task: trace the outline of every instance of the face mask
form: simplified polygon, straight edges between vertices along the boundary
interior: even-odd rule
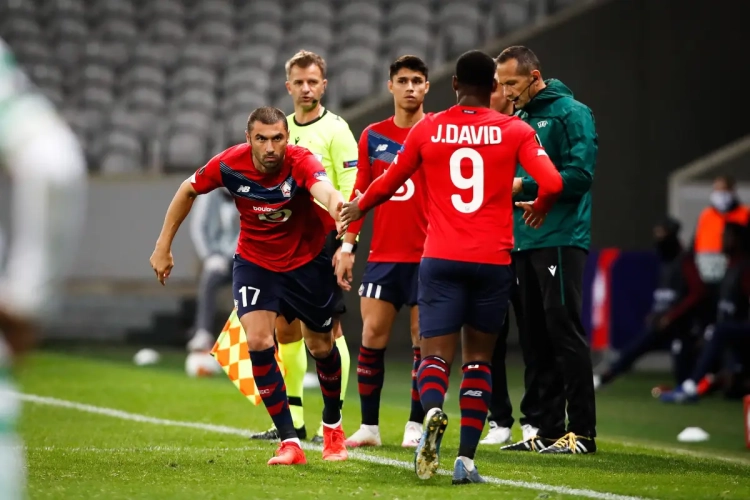
[[[735,203],[735,199],[733,193],[726,191],[713,191],[710,196],[710,201],[713,207],[714,207],[721,212],[726,212],[730,210]]]

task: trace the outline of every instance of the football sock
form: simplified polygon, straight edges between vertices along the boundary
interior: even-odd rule
[[[324,403],[322,419],[324,424],[334,424],[341,419],[340,401],[342,382],[342,370],[340,353],[335,342],[329,354],[324,358],[315,358],[317,372]]]
[[[471,362],[463,365],[463,376],[460,388],[459,404],[461,415],[460,440],[458,456],[473,459],[482,433],[492,395],[492,381],[490,364],[481,362]]]
[[[341,361],[341,384],[340,407],[342,409],[348,385],[348,381],[350,372],[350,355],[346,341],[345,336],[342,335],[341,337],[335,340],[336,345],[338,348]]]
[[[304,377],[307,371],[307,353],[303,339],[295,342],[278,345],[280,358],[284,365],[286,371],[285,378],[290,409],[293,419],[294,427],[299,429],[304,426],[303,394],[304,386]]]
[[[419,392],[421,403],[425,414],[432,408],[442,408],[449,383],[450,368],[446,361],[439,357],[435,356],[429,356],[422,359],[417,375]]]
[[[275,346],[262,351],[249,351],[254,380],[266,408],[279,434],[281,441],[298,437],[294,427],[289,407],[284,380],[275,357]]]
[[[385,349],[371,349],[361,345],[359,353],[357,370],[358,388],[361,404],[362,424],[367,425],[378,425],[379,419],[380,396],[384,382],[384,357]]]
[[[425,417],[425,413],[420,400],[418,385],[417,380],[417,375],[421,361],[421,351],[420,347],[413,347],[413,368],[411,374],[412,379],[411,398],[411,407],[409,421],[422,423]]]

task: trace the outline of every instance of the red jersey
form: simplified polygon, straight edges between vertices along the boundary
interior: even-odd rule
[[[518,118],[506,116],[488,108],[469,107],[456,105],[443,112],[428,115],[412,128],[401,151],[383,176],[373,182],[359,203],[361,209],[365,211],[383,202],[421,167],[424,175],[428,207],[428,228],[423,257],[487,264],[507,264],[511,262],[510,251],[513,247],[512,185],[518,162],[538,182],[539,190],[535,205],[542,212],[548,211],[562,189],[562,178],[549,159],[533,129]]]
[[[223,185],[231,192],[240,215],[240,233],[237,252],[242,258],[268,270],[280,272],[292,270],[309,262],[323,250],[326,236],[326,228],[309,190],[316,182],[328,180],[323,166],[306,148],[288,145],[283,165],[279,172],[272,174],[262,174],[253,164],[251,147],[246,143],[231,147],[215,156],[190,179],[195,190],[201,195]]]
[[[375,208],[372,239],[368,259],[371,262],[418,263],[422,257],[427,227],[427,219],[424,207],[425,195],[422,172],[418,171],[402,185],[389,200]],[[365,193],[373,179],[383,174],[399,152],[411,128],[402,128],[395,125],[393,117],[369,126],[363,131],[359,141],[359,151],[355,189]],[[364,219],[351,223],[346,232],[357,234],[361,231]]]

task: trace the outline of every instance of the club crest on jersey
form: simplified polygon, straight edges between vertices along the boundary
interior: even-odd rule
[[[291,196],[291,192],[292,190],[291,185],[288,180],[283,182],[285,183],[282,184],[280,189],[283,196],[287,198]]]

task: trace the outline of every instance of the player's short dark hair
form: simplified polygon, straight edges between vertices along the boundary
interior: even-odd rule
[[[495,80],[496,66],[495,60],[487,54],[478,50],[471,50],[461,55],[456,62],[455,71],[455,75],[459,84],[471,86],[482,89],[491,91]]]
[[[277,108],[270,106],[266,106],[255,109],[249,116],[247,123],[247,131],[250,132],[255,121],[259,121],[266,125],[272,125],[281,121],[284,125],[284,127],[288,132],[288,123],[285,115],[283,111]]]
[[[533,70],[537,70],[541,72],[541,65],[539,59],[533,51],[525,46],[518,45],[516,46],[511,46],[503,50],[496,59],[497,63],[501,64],[513,59],[517,60],[517,73],[523,75],[529,75]]]
[[[726,185],[729,190],[734,190],[736,187],[736,181],[734,177],[730,175],[725,174],[721,174],[715,178],[714,182],[718,181],[722,182]]]
[[[428,68],[425,62],[419,57],[412,55],[403,55],[395,60],[390,66],[389,71],[389,78],[391,79],[402,69],[408,69],[412,71],[418,72],[423,74],[426,81],[428,78]]]
[[[316,65],[320,68],[323,78],[326,79],[327,65],[323,57],[313,52],[302,49],[295,54],[285,63],[285,70],[288,79],[289,77],[291,69],[296,66],[304,69],[312,65]]]

